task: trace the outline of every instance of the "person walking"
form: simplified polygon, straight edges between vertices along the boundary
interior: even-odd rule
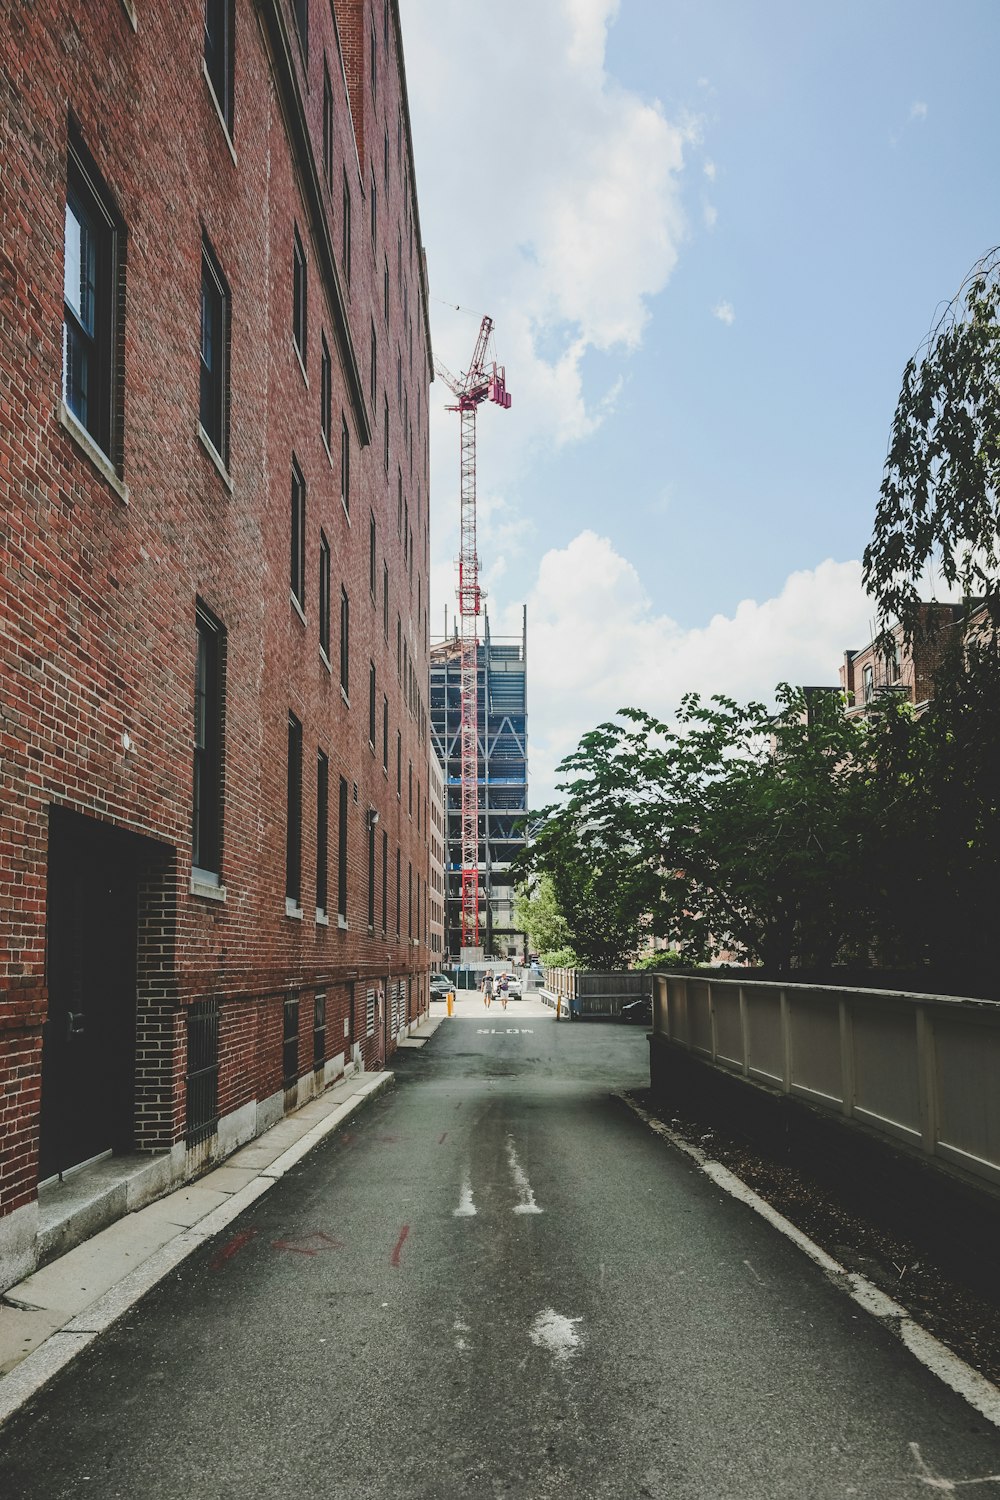
[[[493,994],[494,984],[493,970],[487,970],[482,982],[482,988],[485,1008],[490,1008]]]
[[[499,978],[499,994],[503,1010],[507,1008],[509,985],[509,977],[505,971]]]

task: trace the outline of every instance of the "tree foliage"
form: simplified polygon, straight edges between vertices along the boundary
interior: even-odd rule
[[[985,598],[994,629],[1000,624],[1000,366],[1000,250],[992,249],[973,269],[920,350],[906,365],[893,424],[872,539],[864,555],[864,584],[876,599],[883,626],[898,618],[908,640],[919,632],[921,588],[929,570],[937,567],[948,586],[960,586],[964,596]]]
[[[572,928],[577,952],[631,957],[649,931],[668,939],[691,958],[708,958],[721,947],[776,967],[830,961],[858,927],[854,896],[859,826],[866,782],[866,729],[845,718],[838,694],[822,695],[809,702],[786,686],[779,689],[780,712],[718,696],[706,704],[695,694],[684,698],[674,727],[632,708],[584,736],[577,750],[563,762],[565,806],[547,810],[542,830],[529,855],[535,869],[548,873]]]
[[[524,882],[515,890],[514,924],[528,935],[531,950],[540,954],[570,949],[572,936],[570,926],[559,904],[551,876],[544,874],[536,879]]]

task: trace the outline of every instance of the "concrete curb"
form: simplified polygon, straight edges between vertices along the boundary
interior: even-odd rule
[[[622,1090],[613,1094],[652,1131],[685,1155],[722,1191],[751,1209],[794,1244],[824,1272],[832,1284],[903,1343],[913,1356],[928,1370],[962,1398],[996,1428],[1000,1428],[1000,1389],[967,1363],[909,1315],[905,1309],[859,1273],[850,1272],[733,1173],[682,1138],[640,1106]]]
[[[393,1082],[394,1074],[386,1070],[365,1080],[351,1095],[265,1167],[247,1184],[188,1228],[184,1228],[44,1340],[0,1380],[0,1427],[44,1387],[54,1376],[199,1247],[228,1226],[349,1117]]]

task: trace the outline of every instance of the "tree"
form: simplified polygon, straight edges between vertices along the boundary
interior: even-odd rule
[[[876,599],[883,627],[898,619],[908,640],[919,632],[921,585],[930,567],[937,565],[947,585],[960,585],[966,597],[984,597],[994,633],[1000,623],[1000,344],[1000,247],[991,250],[977,263],[921,348],[906,366],[893,424],[872,539],[864,554],[864,583]]]
[[[530,882],[523,882],[515,891],[514,924],[527,933],[532,951],[540,953],[562,950],[572,947],[572,933],[568,922],[559,905],[551,875],[544,874]]]
[[[868,727],[845,718],[838,694],[809,700],[783,685],[776,715],[757,702],[742,706],[722,696],[705,703],[695,694],[684,697],[675,728],[633,708],[585,736],[560,768],[567,777],[565,806],[549,810],[531,853],[535,868],[550,873],[580,952],[584,939],[610,923],[606,946],[633,955],[644,932],[655,930],[693,959],[705,959],[722,946],[781,970],[793,965],[827,963],[847,944],[860,942],[867,925],[858,880],[868,788]]]

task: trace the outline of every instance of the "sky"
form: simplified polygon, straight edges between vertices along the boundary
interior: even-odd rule
[[[478,416],[479,555],[493,634],[519,631],[522,605],[528,606],[530,804],[551,801],[558,763],[588,729],[630,704],[668,719],[686,691],[770,700],[776,683],[835,684],[844,651],[869,641],[875,614],[860,581],[902,370],[974,262],[1000,239],[996,155],[1000,132],[1000,2],[991,0],[623,0],[400,0],[434,352],[454,372],[468,368],[482,314],[495,319],[495,355],[506,367],[511,410],[485,404]],[[444,410],[451,395],[440,378],[431,386],[431,634],[454,617],[459,513],[459,419]]]

